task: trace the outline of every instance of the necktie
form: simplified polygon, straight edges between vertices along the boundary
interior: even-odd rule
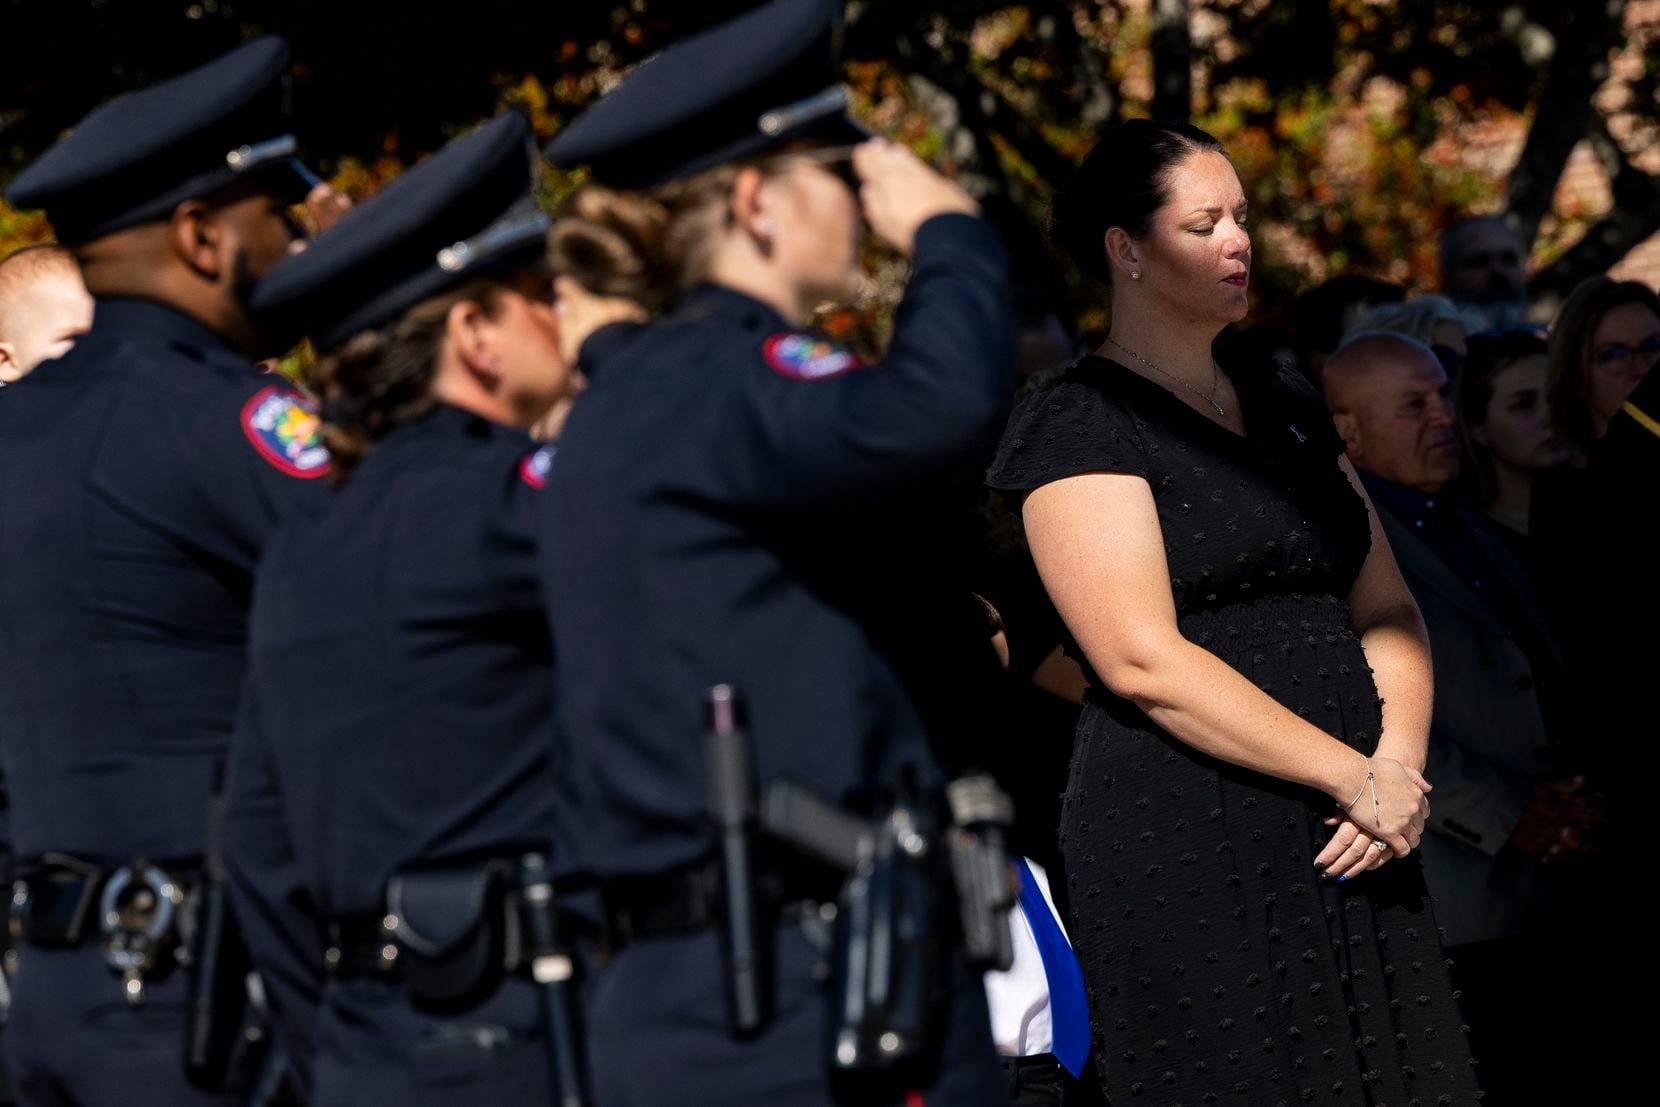
[[[1050,909],[1030,867],[1024,858],[1016,858],[1020,881],[1019,901],[1035,940],[1044,970],[1049,991],[1052,1044],[1051,1051],[1059,1063],[1075,1078],[1079,1077],[1089,1053],[1090,1025],[1083,979],[1072,947]]]

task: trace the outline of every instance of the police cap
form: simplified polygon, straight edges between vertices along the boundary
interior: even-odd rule
[[[318,179],[293,157],[296,145],[288,120],[289,46],[282,38],[265,35],[193,70],[101,105],[11,182],[5,197],[15,208],[44,209],[60,242],[82,243],[143,222],[165,218],[176,205],[254,178],[275,191],[302,196]]]
[[[589,165],[594,178],[616,187],[641,188],[684,177],[719,164],[763,154],[797,140],[837,144],[862,142],[869,135],[846,115],[846,94],[839,82],[840,3],[835,0],[775,0],[705,32],[672,45],[639,64],[617,87],[561,131],[547,147],[547,158],[557,166]]]
[[[304,251],[279,263],[254,289],[253,307],[267,335],[283,341],[308,333],[320,350],[330,350],[360,331],[387,322],[417,303],[483,274],[534,264],[545,256],[549,220],[532,198],[533,135],[522,115],[508,111],[459,139],[398,177],[316,237]]]

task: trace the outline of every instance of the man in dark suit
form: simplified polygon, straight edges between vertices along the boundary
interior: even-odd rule
[[[1599,813],[1580,778],[1556,775],[1553,744],[1570,718],[1561,658],[1519,566],[1499,539],[1472,513],[1457,506],[1448,492],[1459,471],[1460,452],[1447,375],[1430,349],[1402,335],[1374,331],[1352,339],[1328,360],[1323,384],[1334,422],[1375,506],[1384,533],[1428,626],[1437,680],[1426,776],[1435,787],[1422,855],[1448,950],[1459,971],[1465,1012],[1490,1063],[1481,1072],[1490,1091],[1528,1068],[1523,1044],[1540,1024],[1551,988],[1524,968],[1536,963],[1547,877],[1544,866],[1588,853]],[[1501,1053],[1519,1064],[1499,1063]]]

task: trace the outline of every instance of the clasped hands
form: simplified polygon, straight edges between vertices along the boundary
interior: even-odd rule
[[[1396,857],[1406,857],[1421,841],[1430,811],[1427,795],[1433,787],[1418,770],[1380,753],[1367,759],[1370,778],[1362,780],[1354,801],[1324,822],[1337,830],[1315,860],[1315,868],[1328,878],[1346,881],[1378,867]]]

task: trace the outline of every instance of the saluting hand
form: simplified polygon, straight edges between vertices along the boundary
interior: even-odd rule
[[[309,238],[333,226],[353,206],[351,198],[345,192],[337,190],[324,181],[312,187],[299,207],[304,234],[297,235],[289,245],[289,254],[298,254],[306,248]]]
[[[320,232],[334,225],[352,206],[352,201],[346,193],[335,189],[326,183],[319,183],[310,190],[305,199],[304,206],[316,232]]]
[[[862,143],[853,150],[852,164],[861,182],[860,199],[867,222],[874,233],[909,257],[913,251],[917,229],[932,216],[950,213],[978,214],[978,204],[959,186],[935,171],[906,147],[878,138]]]

